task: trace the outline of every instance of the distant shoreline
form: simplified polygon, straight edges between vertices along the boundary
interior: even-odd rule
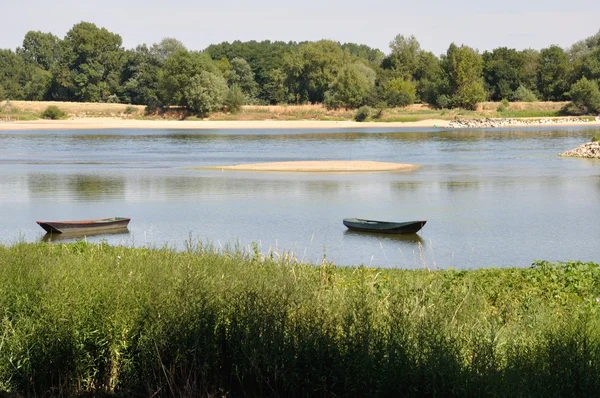
[[[412,122],[366,122],[344,121],[292,120],[281,121],[277,120],[225,121],[203,120],[197,121],[124,119],[116,117],[88,117],[86,118],[75,118],[67,120],[47,120],[43,119],[28,121],[0,121],[0,130],[89,130],[116,129],[180,129],[202,130],[217,129],[313,129],[346,128],[350,129],[375,128],[456,128],[456,121],[451,120],[431,119]],[[560,118],[494,119],[500,121],[509,119],[511,123],[501,127],[571,126],[600,126],[600,120],[586,121],[575,121],[571,118]],[[475,121],[488,119],[469,119]],[[540,119],[539,123],[534,121]]]
[[[430,127],[449,127],[451,121],[443,120],[426,120],[414,122],[371,122],[337,121],[291,120],[281,121],[277,120],[225,121],[217,121],[205,120],[199,121],[122,119],[114,117],[91,117],[89,118],[77,118],[66,120],[47,120],[43,119],[30,121],[16,121],[8,122],[0,121],[0,130],[64,130],[87,129],[197,129],[201,130],[212,129],[312,129],[335,128],[367,128]]]

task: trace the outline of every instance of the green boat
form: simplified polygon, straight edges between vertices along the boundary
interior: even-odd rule
[[[403,222],[392,222],[371,220],[354,218],[348,218],[343,220],[343,223],[348,229],[356,231],[381,233],[398,234],[413,234],[419,231],[424,226],[427,221],[423,220]]]

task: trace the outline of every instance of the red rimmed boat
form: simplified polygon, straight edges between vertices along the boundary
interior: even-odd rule
[[[92,232],[111,231],[116,229],[127,228],[131,218],[119,217],[113,217],[111,218],[106,218],[86,220],[62,221],[35,221],[48,233],[56,233],[79,232],[79,233]]]

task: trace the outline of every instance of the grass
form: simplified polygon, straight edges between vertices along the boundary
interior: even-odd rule
[[[79,241],[73,244],[21,243],[0,247],[0,307],[1,313],[0,366],[0,389],[28,396],[64,396],[111,393],[115,396],[426,396],[594,396],[600,387],[600,304],[600,265],[576,262],[554,264],[539,262],[529,268],[484,269],[469,271],[394,270],[359,267],[338,267],[324,260],[320,267],[296,263],[290,255],[235,248],[221,252],[208,245],[188,243],[188,251],[178,252],[166,249],[116,247]]]
[[[88,103],[70,102],[48,101],[20,101],[10,100],[10,107],[16,111],[26,114],[39,116],[49,106],[56,106],[72,117],[131,117],[138,114],[143,114],[145,106],[136,105],[118,104],[110,103]],[[8,103],[4,101],[0,103],[0,109]]]
[[[423,104],[416,104],[402,108],[385,109],[380,117],[367,119],[370,121],[383,122],[414,122],[431,119],[452,120],[456,119],[505,118],[528,118],[559,117],[566,102],[517,102],[509,103],[502,112],[498,112],[499,102],[483,102],[473,111],[458,109],[435,109]],[[0,104],[0,118],[10,121],[15,120],[34,120],[50,105],[57,106],[71,117],[108,117],[146,119],[200,120],[177,106],[157,114],[145,115],[144,106],[106,103],[11,101],[9,106],[4,102]],[[246,105],[237,113],[215,112],[206,119],[211,120],[235,121],[272,120],[276,121],[303,120],[341,121],[354,119],[356,109],[329,109],[319,104],[309,104],[307,105],[276,105],[270,106]]]
[[[20,121],[18,120],[26,121],[35,120],[39,119],[39,114],[37,113],[22,110],[14,107],[12,101],[5,101],[0,103],[0,121]]]

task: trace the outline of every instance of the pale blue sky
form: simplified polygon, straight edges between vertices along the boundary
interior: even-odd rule
[[[459,1],[429,0],[414,1],[370,0],[305,0],[294,2],[263,0],[248,2],[237,0],[215,1],[169,0],[108,0],[89,2],[82,0],[0,0],[2,18],[0,22],[0,48],[15,48],[21,45],[25,33],[30,30],[50,32],[62,38],[75,23],[87,21],[121,35],[125,47],[130,49],[141,43],[152,44],[166,37],[173,37],[183,42],[188,49],[201,50],[207,46],[225,41],[271,40],[296,41],[327,39],[364,44],[389,52],[389,43],[397,34],[414,35],[425,49],[438,55],[446,51],[450,43],[465,44],[482,51],[504,46],[520,49],[529,48],[539,49],[555,44],[565,47],[600,31],[600,0],[581,0],[572,3],[564,0],[514,0],[484,1],[465,0]]]

